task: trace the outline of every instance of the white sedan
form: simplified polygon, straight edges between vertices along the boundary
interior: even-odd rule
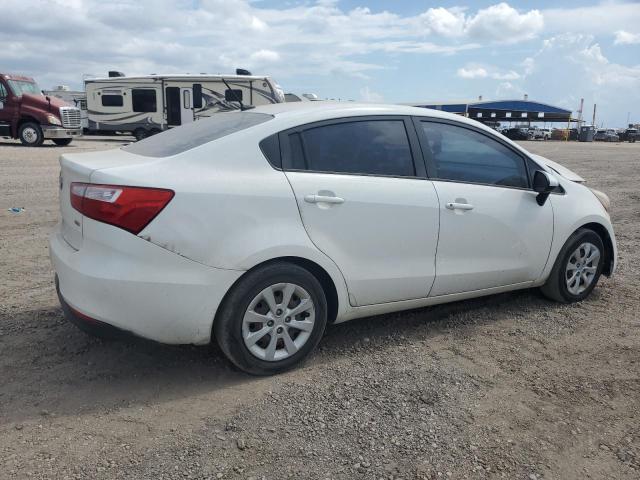
[[[271,105],[247,111],[219,114],[112,151],[62,155],[60,182],[61,223],[49,240],[60,300],[67,317],[81,328],[100,335],[123,331],[169,344],[207,344],[214,339],[237,367],[252,374],[274,374],[296,365],[316,347],[328,323],[432,305],[518,289],[539,287],[548,298],[563,302],[581,301],[592,292],[601,274],[612,275],[616,260],[616,245],[605,194],[587,188],[576,174],[549,160],[532,154],[478,122],[438,111],[403,106],[321,102]]]

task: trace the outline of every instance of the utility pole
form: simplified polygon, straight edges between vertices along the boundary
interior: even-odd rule
[[[596,109],[597,105],[594,103],[593,113],[592,124],[595,129],[596,123]]]
[[[628,128],[630,124],[630,112],[628,112],[627,117],[626,127]]]
[[[578,128],[582,125],[583,114],[584,98],[581,98],[579,111],[578,112]]]

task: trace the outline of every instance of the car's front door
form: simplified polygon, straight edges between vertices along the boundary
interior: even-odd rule
[[[425,167],[419,155],[419,146],[414,126],[409,119],[398,117],[361,117],[313,124],[281,134],[284,170],[295,194],[304,226],[312,242],[335,262],[344,275],[352,305],[367,305],[427,297],[435,278],[435,256],[438,234],[438,199],[432,182],[425,178]]]
[[[536,280],[541,274],[548,259],[553,233],[553,209],[549,200],[541,207],[536,201],[536,193],[531,190],[526,158],[522,154],[490,133],[455,122],[415,121],[427,161],[427,166],[440,200],[440,230],[436,263],[436,279],[430,295],[436,296],[525,283]]]

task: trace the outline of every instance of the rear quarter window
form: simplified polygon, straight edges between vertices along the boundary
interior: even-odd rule
[[[273,118],[274,116],[262,113],[240,112],[232,112],[228,113],[217,113],[208,118],[196,121],[180,127],[173,128],[161,133],[122,148],[126,152],[149,157],[166,157],[179,154],[220,138],[247,129],[265,122]]]

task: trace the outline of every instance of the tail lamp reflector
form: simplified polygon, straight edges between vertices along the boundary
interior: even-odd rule
[[[72,207],[89,218],[121,228],[135,234],[139,233],[157,216],[173,197],[175,193],[171,190],[142,187],[80,183],[73,182],[70,189],[70,198]]]

